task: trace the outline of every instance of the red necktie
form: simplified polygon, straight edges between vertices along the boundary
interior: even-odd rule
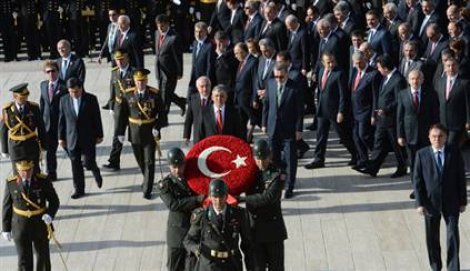
[[[361,73],[363,72],[359,71],[358,70],[357,75],[353,84],[352,92],[356,91],[357,88],[360,82],[361,78]]]
[[[222,112],[221,109],[218,109],[217,114],[217,120],[216,118],[217,124],[217,130],[219,134],[222,134],[223,126],[222,116]]]
[[[164,39],[165,35],[161,34],[160,36],[159,43],[158,47],[160,48],[162,46]]]
[[[50,101],[52,101],[54,93],[54,85],[55,84],[51,83],[49,85],[48,93]]]
[[[206,99],[204,98],[202,98],[201,101],[201,107],[205,107],[206,103]]]
[[[418,111],[419,107],[419,97],[418,97],[419,95],[417,91],[416,90],[413,94],[413,103],[415,111]]]
[[[120,33],[119,45],[121,48],[124,38],[124,34],[122,33]]]
[[[328,78],[329,72],[328,70],[325,70],[323,74],[321,83],[322,91],[326,90],[325,89],[326,83]]]

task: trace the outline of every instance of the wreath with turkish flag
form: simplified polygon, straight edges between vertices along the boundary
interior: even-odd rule
[[[252,153],[250,145],[244,141],[236,137],[227,135],[217,135],[208,137],[194,145],[188,153],[186,159],[185,177],[189,186],[195,193],[200,194],[208,195],[209,184],[212,179],[219,178],[223,179],[228,185],[230,195],[237,195],[248,190],[255,181],[257,168]]]

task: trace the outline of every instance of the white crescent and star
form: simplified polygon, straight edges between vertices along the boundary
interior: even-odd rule
[[[217,173],[212,171],[208,168],[206,160],[207,160],[208,156],[214,152],[219,151],[224,151],[229,153],[233,152],[229,149],[224,147],[218,146],[213,146],[206,149],[199,154],[197,162],[198,167],[202,174],[203,174],[208,177],[213,178],[219,178],[223,177],[227,175],[231,172],[231,170],[225,171],[227,172]],[[246,157],[241,157],[238,153],[236,159],[230,162],[234,163],[237,169],[243,166],[247,166],[246,162],[244,161],[248,158]]]

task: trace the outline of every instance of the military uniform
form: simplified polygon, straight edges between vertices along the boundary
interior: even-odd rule
[[[7,62],[11,61],[17,58],[17,38],[16,34],[14,30],[15,23],[18,21],[14,19],[12,14],[14,11],[14,1],[10,0],[2,0],[0,3],[0,32],[2,37],[3,43],[3,49],[5,57],[3,61]]]
[[[248,220],[244,209],[237,207],[226,205],[221,222],[212,206],[203,209],[199,208],[194,211],[191,218],[191,226],[184,241],[185,248],[199,257],[198,261],[193,270],[200,271],[243,271],[241,249],[245,258],[246,270],[253,270],[253,256],[251,252],[252,244]]]
[[[135,69],[132,67],[128,66],[126,71],[123,74],[117,66],[112,69],[111,75],[110,90],[110,99],[108,103],[110,110],[113,110],[114,126],[114,130],[112,148],[109,159],[108,160],[111,167],[119,168],[120,164],[120,157],[123,145],[117,138],[118,134],[118,128],[119,120],[122,116],[121,111],[121,107],[122,99],[125,94],[127,89],[131,88],[133,86],[133,82],[132,75]]]
[[[77,55],[81,58],[88,55],[89,45],[89,29],[90,25],[87,21],[85,15],[87,8],[91,8],[91,5],[88,4],[89,0],[69,0],[69,15],[68,13],[69,21],[69,30],[71,33],[73,41],[73,47]]]
[[[41,218],[44,214],[48,214],[53,219],[58,210],[59,206],[59,199],[51,183],[44,174],[37,174],[29,180],[29,185],[23,182],[18,175],[11,176],[7,180],[4,192],[2,224],[3,224],[3,232],[11,232],[18,255],[18,270],[33,270],[33,255],[32,248],[34,243],[35,250],[37,254],[37,259],[36,270],[51,270],[49,247],[48,231],[52,229],[52,224],[49,228]]]
[[[154,179],[156,142],[152,130],[160,130],[164,116],[163,105],[160,93],[157,89],[147,86],[143,97],[138,97],[140,96],[136,87],[129,88],[123,96],[121,107],[121,115],[118,127],[118,134],[123,136],[127,126],[129,126],[128,131],[128,138],[132,145],[133,151],[138,164],[144,176],[143,188],[144,196],[149,199],[153,187]]]
[[[46,135],[44,123],[41,116],[39,105],[36,103],[28,101],[23,105],[23,112],[21,113],[15,102],[11,102],[5,105],[2,110],[3,120],[0,126],[2,153],[10,154],[10,158],[13,163],[13,168],[16,173],[14,162],[21,160],[30,160],[34,162],[35,168],[35,173],[39,173],[39,160],[41,149],[46,150]]]
[[[57,44],[61,37],[61,32],[62,32],[60,16],[61,16],[60,11],[59,13],[60,1],[58,0],[42,0],[43,7],[42,8],[43,12],[42,16],[47,35],[47,39],[50,52],[50,59],[54,59],[60,56],[59,55],[57,49]]]
[[[167,264],[168,270],[175,271],[180,271],[184,270],[186,254],[187,253],[183,245],[183,240],[187,233],[190,227],[190,216],[192,211],[201,205],[204,195],[197,196],[189,188],[185,180],[175,176],[169,175],[159,182],[160,196],[162,200],[168,208],[169,212],[167,224],[167,233],[166,237],[168,249],[168,260]]]
[[[254,247],[253,251],[255,256],[256,270],[266,270],[267,265],[269,270],[284,270],[284,247],[283,242],[287,237],[287,232],[282,215],[281,202],[282,189],[284,186],[284,181],[285,175],[281,175],[280,169],[271,164],[266,170],[258,170],[256,182],[252,190],[247,193],[246,197],[242,197],[241,200],[246,202],[246,206],[250,219],[250,226],[252,230],[253,236]]]
[[[19,2],[21,19],[23,31],[27,46],[27,50],[28,60],[36,60],[41,58],[40,39],[39,31],[40,27],[39,20],[39,8],[37,0],[22,0],[17,2]]]

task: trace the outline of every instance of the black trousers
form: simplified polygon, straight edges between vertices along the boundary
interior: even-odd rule
[[[441,215],[431,216],[425,215],[425,223],[426,241],[428,252],[428,256],[431,268],[434,271],[442,270],[441,250],[440,243],[440,225]],[[460,270],[459,257],[459,227],[458,229],[459,214],[453,215],[444,215],[447,231],[447,270],[452,271],[456,271]]]
[[[168,247],[168,256],[167,267],[169,271],[184,271],[185,269],[185,263],[187,252],[185,248],[176,248]]]
[[[118,139],[118,127],[119,109],[115,108],[114,121],[114,129],[112,145],[112,150],[111,148],[110,156],[108,160],[110,165],[118,167],[120,166],[120,158],[123,147],[123,143],[121,143]]]
[[[137,144],[132,144],[133,153],[140,168],[144,178],[142,186],[143,192],[145,194],[151,194],[153,189],[155,170],[155,157],[156,143],[153,141],[145,145]]]
[[[159,88],[161,92],[162,98],[162,99],[164,106],[165,118],[165,122],[167,122],[168,116],[168,115],[170,108],[171,102],[176,99],[175,89],[177,84],[177,80],[176,76],[167,76],[164,72],[160,70],[159,75],[160,73]]]
[[[264,270],[273,271],[281,271],[285,270],[284,263],[284,246],[283,241],[276,241],[278,242],[256,243],[254,245],[255,267],[254,271],[266,271]]]
[[[48,140],[47,150],[46,157],[46,165],[47,173],[56,173],[57,165],[57,157],[56,155],[58,147],[58,131],[56,130],[51,130],[47,132]]]
[[[420,149],[429,145],[430,144],[428,140],[427,142],[419,142],[416,144],[407,144],[406,149],[408,158],[410,159],[409,161],[411,176],[411,182],[413,179],[413,175],[414,165],[416,154],[416,152]]]
[[[25,38],[27,46],[27,54],[29,59],[33,59],[34,60],[40,57],[41,56],[40,43],[39,30],[38,30],[36,25],[37,17],[32,15],[24,16],[23,19],[23,31]]]
[[[51,267],[49,245],[49,241],[47,237],[47,230],[44,223],[39,216],[30,218],[26,225],[18,229],[14,228],[13,231],[18,230],[14,235],[13,238],[18,257],[18,270],[23,271],[34,271],[33,246],[37,257],[35,270],[42,271],[50,271]],[[19,217],[19,223],[23,224],[24,219]]]
[[[447,141],[449,145],[452,145],[458,147],[462,145],[463,139],[465,135],[465,129],[461,129],[463,130],[449,130],[448,133],[448,139]]]
[[[269,142],[272,150],[273,163],[287,173],[287,183],[286,181],[287,189],[294,189],[296,179],[297,165],[298,161],[297,154],[296,141],[294,137],[287,137],[283,138],[275,133],[273,137],[269,138]]]
[[[83,193],[85,188],[84,175],[84,166],[87,170],[91,170],[96,180],[99,175],[100,177],[100,171],[97,165],[96,160],[96,148],[91,148],[88,150],[82,150],[78,147],[73,150],[69,150],[68,154],[71,161],[73,180],[74,187],[76,192]]]
[[[50,59],[54,59],[59,57],[59,55],[57,49],[57,44],[60,39],[62,30],[60,22],[60,14],[57,12],[49,11],[48,19],[44,22],[45,24],[47,35],[48,44],[50,51]]]
[[[0,14],[0,32],[2,36],[3,42],[3,49],[6,61],[10,61],[16,58],[17,56],[17,38],[16,34],[14,30],[13,21],[11,14]]]
[[[353,120],[353,137],[355,148],[356,148],[358,161],[357,162],[358,165],[364,165],[368,160],[368,152],[372,149],[373,145],[373,129],[370,123],[370,118],[362,121]]]
[[[387,155],[389,151],[389,146],[391,146],[395,154],[397,162],[397,167],[400,169],[406,168],[406,161],[405,156],[404,149],[397,144],[397,138],[396,127],[392,126],[393,127],[386,126],[379,123],[376,127],[374,145],[371,155],[371,164],[370,166],[373,171],[378,172]]]
[[[351,155],[352,159],[356,159],[356,149],[355,149],[351,134],[351,130],[347,128],[348,126],[345,120],[343,123],[339,124],[334,120],[330,120],[329,118],[317,117],[317,124],[318,122],[317,131],[317,140],[316,147],[314,153],[314,157],[315,161],[324,161],[326,152],[327,142],[329,135],[330,126],[333,126],[341,141]]]

